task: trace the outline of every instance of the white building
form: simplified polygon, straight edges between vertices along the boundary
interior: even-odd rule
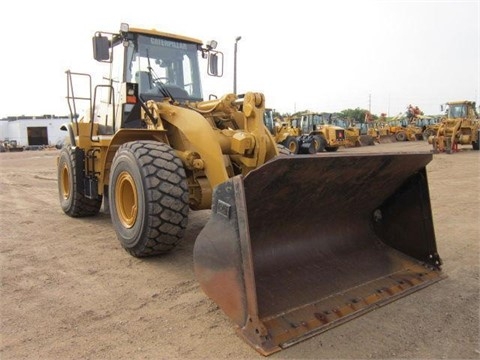
[[[70,120],[68,116],[59,117],[54,115],[45,115],[41,116],[29,116],[9,117],[0,119],[0,141],[9,140],[15,140],[18,146],[55,145],[60,139],[64,139],[67,135],[67,132],[60,130],[61,125],[70,122]]]

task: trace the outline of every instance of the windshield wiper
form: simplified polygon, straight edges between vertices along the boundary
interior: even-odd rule
[[[168,89],[155,72],[153,68],[151,67],[149,53],[147,48],[147,56],[148,66],[147,68],[149,72],[150,76],[152,80],[152,84],[156,86],[160,91],[163,96],[171,99],[171,103],[172,102],[176,101]]]

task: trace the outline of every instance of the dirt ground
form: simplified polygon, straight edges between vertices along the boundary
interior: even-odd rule
[[[194,276],[192,255],[194,240],[209,216],[209,211],[192,212],[186,238],[176,250],[163,258],[135,259],[122,249],[116,237],[108,214],[102,213],[96,218],[71,219],[62,212],[57,196],[56,162],[57,150],[0,153],[0,262],[1,280],[0,297],[1,331],[0,356],[1,360],[20,359],[257,359],[264,358],[235,335],[232,321],[202,292]],[[427,167],[438,251],[444,262],[443,269],[448,278],[426,288],[273,355],[270,359],[407,359],[480,359],[479,313],[480,167],[480,153],[466,146],[460,152],[453,154],[435,154]],[[430,151],[426,142],[406,142],[339,150],[339,152]]]

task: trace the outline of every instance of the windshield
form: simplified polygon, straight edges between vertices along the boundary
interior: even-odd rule
[[[275,130],[274,129],[274,125],[273,110],[269,109],[265,109],[264,114],[264,123],[269,130],[271,134],[274,134]]]
[[[318,115],[312,115],[312,123],[315,125],[322,125],[324,124],[324,120],[323,120],[322,116]]]
[[[466,116],[466,105],[464,104],[460,104],[456,105],[450,105],[449,108],[449,118],[465,118]]]
[[[176,101],[195,100],[202,100],[202,94],[198,63],[197,44],[151,36],[141,35],[135,35],[134,39],[129,41],[127,53],[127,62],[126,81],[139,84],[139,94],[145,98],[145,95],[163,97],[173,97]]]
[[[347,128],[348,126],[347,122],[344,120],[340,119],[336,119],[332,121],[333,125],[344,128]]]

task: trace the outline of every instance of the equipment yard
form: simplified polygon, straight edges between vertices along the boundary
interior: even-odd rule
[[[209,218],[211,210],[191,211],[184,240],[168,254],[149,258],[137,258],[130,255],[117,239],[110,215],[102,212],[95,218],[72,218],[65,215],[59,203],[57,180],[57,158],[60,150],[44,150],[0,153],[0,218],[1,222],[0,249],[1,298],[0,359],[5,360],[30,359],[116,359],[260,359],[264,358],[236,335],[233,323],[202,290],[195,276],[193,261],[194,242]],[[446,278],[421,290],[269,356],[273,359],[409,359],[480,359],[479,313],[480,277],[480,168],[479,153],[470,146],[460,146],[459,152],[434,154],[427,170],[437,247]],[[433,147],[426,141],[384,143],[358,148],[339,148],[338,153],[430,151]]]

